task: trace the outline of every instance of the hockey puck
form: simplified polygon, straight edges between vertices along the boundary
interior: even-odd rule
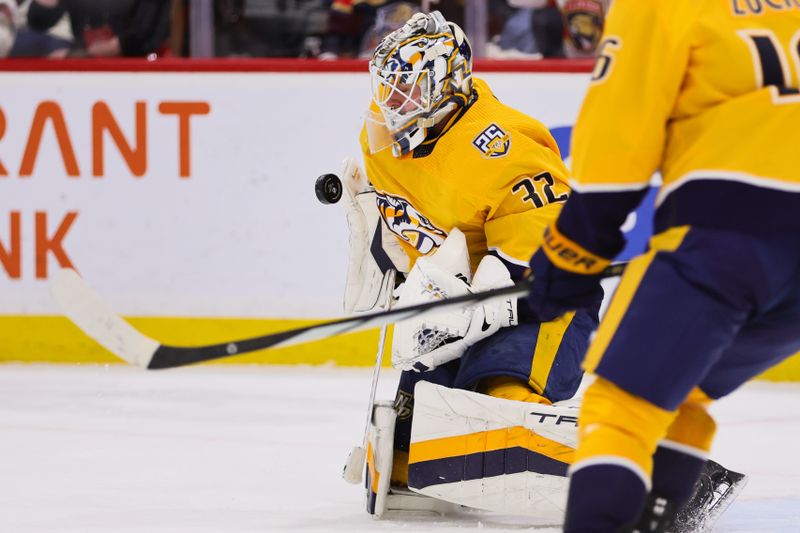
[[[332,204],[336,203],[341,199],[342,193],[342,183],[339,177],[334,174],[328,173],[318,177],[315,184],[315,192],[318,199],[322,204]]]

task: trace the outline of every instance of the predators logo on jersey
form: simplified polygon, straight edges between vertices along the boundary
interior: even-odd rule
[[[378,193],[376,200],[379,211],[388,228],[403,240],[415,248],[423,255],[431,252],[440,246],[446,236],[446,232],[433,225],[429,219],[423,215],[404,198],[383,193]]]
[[[491,124],[478,135],[471,143],[482,153],[484,158],[498,158],[506,155],[510,149],[511,139],[510,134],[503,131],[500,127],[495,124]]]

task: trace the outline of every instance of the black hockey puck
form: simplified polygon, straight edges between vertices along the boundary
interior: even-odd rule
[[[336,203],[341,199],[342,193],[342,183],[339,177],[334,174],[328,173],[318,177],[315,184],[315,192],[319,201],[324,204],[332,204]]]

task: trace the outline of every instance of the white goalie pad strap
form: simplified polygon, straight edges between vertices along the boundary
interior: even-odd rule
[[[391,487],[386,499],[386,512],[411,512],[418,513],[423,512],[434,513],[443,515],[452,513],[457,511],[459,506],[443,500],[422,495],[405,488]]]
[[[344,161],[340,175],[343,183],[343,197],[341,202],[344,207],[350,234],[349,240],[350,252],[343,306],[346,314],[370,311],[387,301],[388,291],[394,291],[393,283],[389,283],[387,272],[393,268],[404,273],[408,270],[408,259],[394,236],[387,239],[388,230],[382,222],[377,208],[375,191],[368,182],[355,159],[349,158]]]
[[[535,516],[544,520],[560,520],[565,510],[568,466],[573,460],[577,437],[577,407],[535,404],[495,398],[471,392],[420,382],[415,389],[415,405],[410,448],[409,487],[416,492],[457,504],[498,512]]]

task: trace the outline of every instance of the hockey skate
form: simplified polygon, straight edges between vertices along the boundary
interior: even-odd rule
[[[731,504],[744,488],[748,479],[746,475],[727,469],[718,463],[708,459],[700,478],[695,485],[695,491],[689,502],[680,509],[672,526],[669,530],[673,533],[696,533],[708,531],[712,528],[721,515]]]
[[[693,497],[681,508],[676,510],[674,504],[668,500],[653,494],[648,496],[643,512],[636,525],[620,531],[620,533],[703,533],[711,530],[718,519],[746,485],[747,479],[745,475],[725,469],[718,463],[708,460],[695,487]]]

